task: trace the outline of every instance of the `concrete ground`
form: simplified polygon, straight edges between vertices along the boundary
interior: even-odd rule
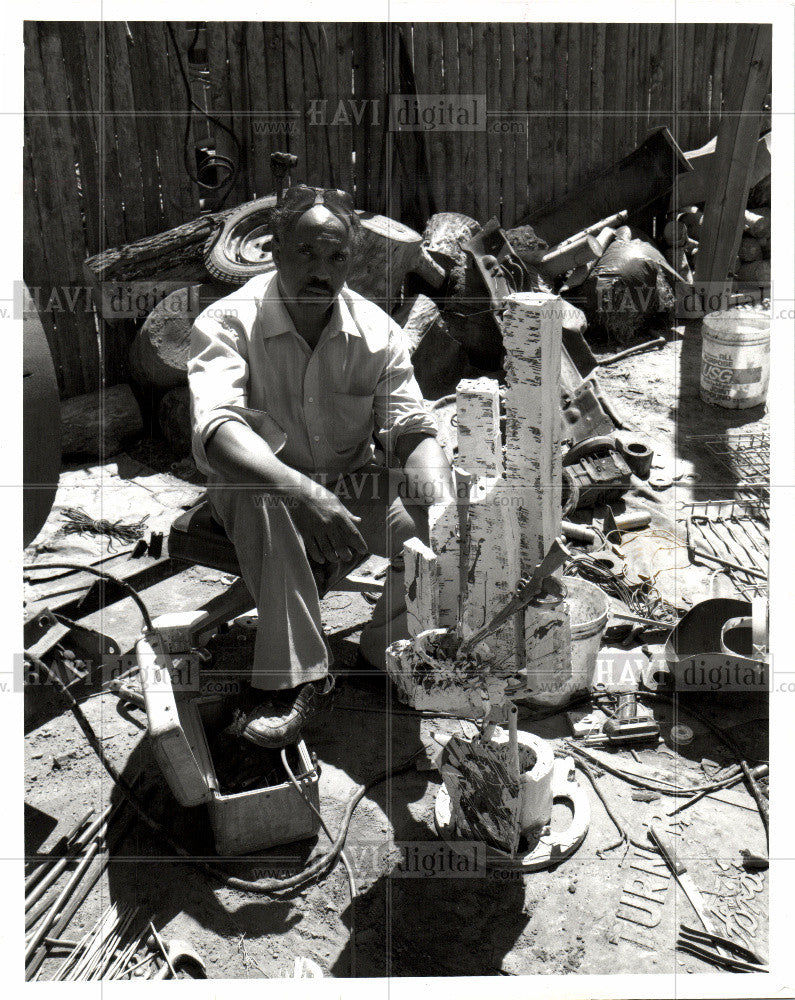
[[[633,913],[646,928],[617,917],[638,874],[636,851],[613,848],[617,831],[583,773],[577,773],[591,803],[588,836],[576,853],[553,869],[524,875],[494,872],[405,877],[396,862],[429,854],[446,860],[432,817],[441,779],[428,760],[438,745],[432,734],[466,732],[468,723],[426,718],[398,704],[384,675],[355,670],[356,641],[370,608],[363,595],[339,591],[326,596],[322,613],[336,659],[339,680],[333,702],[308,725],[304,739],[321,764],[320,811],[333,835],[355,788],[421,751],[409,771],[371,788],[354,813],[346,843],[359,895],[352,906],[345,871],[340,864],[323,881],[290,898],[274,900],[224,887],[171,854],[142,825],[131,823],[111,859],[108,869],[69,928],[68,937],[80,938],[110,902],[133,905],[168,938],[186,938],[205,957],[210,978],[290,977],[297,957],[313,959],[327,976],[429,976],[644,972],[687,973],[713,970],[674,948],[679,923],[699,924],[679,886],[658,875],[654,903]],[[660,494],[654,508],[652,556],[638,549],[638,558],[672,558],[661,526],[676,527],[677,502],[729,485],[725,473],[710,464],[688,434],[765,429],[764,412],[715,410],[698,399],[698,355],[693,338],[674,335],[663,350],[602,369],[599,380],[637,429],[651,437],[670,468],[699,475]],[[681,815],[680,855],[707,900],[731,922],[731,899],[742,899],[750,917],[742,922],[748,944],[764,953],[767,947],[767,872],[745,875],[740,866],[740,850],[766,854],[765,835],[753,801],[740,785],[721,800],[704,799]],[[217,860],[206,807],[179,808],[153,760],[140,710],[122,714],[112,694],[97,692],[82,703],[110,759],[129,776],[142,771],[151,788],[150,808],[185,849],[245,878],[298,868],[327,845],[326,836],[276,848],[250,860]],[[25,800],[32,813],[26,829],[26,851],[45,850],[91,805],[98,810],[118,795],[68,711],[32,723],[26,738]],[[610,759],[621,767],[650,770],[698,783],[737,756],[682,704],[676,716],[666,703],[653,703],[663,739],[660,748],[615,752]],[[705,694],[687,703],[730,736],[749,764],[767,760],[767,697]],[[229,586],[223,574],[194,566],[146,589],[144,596],[153,613],[197,608]],[[595,779],[612,810],[640,844],[647,841],[647,824],[676,806],[672,797],[640,802],[630,785],[604,771]],[[86,620],[129,650],[141,625],[133,602],[124,599]],[[656,569],[679,581],[677,605],[683,609],[708,595],[709,572],[685,569],[686,557]],[[535,721],[523,710],[519,728],[559,743],[570,735],[565,714]],[[681,747],[671,739],[672,724],[690,726],[693,742]],[[41,978],[52,978],[61,960],[47,960]],[[556,805],[555,826],[565,826],[570,816]],[[718,576],[716,593],[729,585]]]

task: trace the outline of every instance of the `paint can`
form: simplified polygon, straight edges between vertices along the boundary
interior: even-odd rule
[[[705,315],[702,325],[701,399],[710,404],[727,408],[748,408],[765,403],[770,375],[770,314],[765,311],[742,309],[731,309]]]

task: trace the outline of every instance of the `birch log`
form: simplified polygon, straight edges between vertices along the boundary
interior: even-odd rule
[[[555,404],[560,384],[562,329],[562,300],[557,296],[544,293],[516,293],[508,298],[503,319],[503,336],[506,352],[506,477],[517,493],[521,536],[522,566],[524,574],[531,573],[561,530],[562,471],[559,412]]]
[[[437,559],[433,552],[418,537],[406,541],[403,549],[405,568],[405,577],[407,624],[409,634],[413,637],[424,631],[437,627],[439,616],[439,589],[437,575]]]
[[[531,573],[561,530],[562,471],[559,415],[552,402],[557,396],[561,373],[562,301],[556,296],[543,293],[519,293],[509,297],[503,319],[503,333],[506,351],[506,477],[508,489],[517,502],[521,552],[521,575],[526,576]],[[553,608],[528,607],[525,617],[526,665],[525,694],[533,697],[556,690],[570,677],[570,632],[566,604]]]
[[[457,386],[456,403],[458,442],[458,465],[475,477],[497,477],[503,475],[502,441],[499,422],[499,383],[494,379],[481,378],[477,379],[462,379]]]

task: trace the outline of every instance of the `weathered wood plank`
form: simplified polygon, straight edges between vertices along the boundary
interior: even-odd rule
[[[487,166],[486,187],[487,214],[486,219],[493,216],[501,221],[501,195],[505,178],[504,140],[502,134],[486,131],[483,135],[486,147],[486,162]],[[486,108],[488,112],[502,110],[500,91],[500,32],[498,24],[486,24]],[[494,118],[487,118],[488,123],[494,122]]]
[[[239,21],[228,21],[226,25],[226,51],[229,92],[230,121],[232,130],[239,143],[239,149],[236,154],[239,162],[238,172],[226,203],[232,205],[252,199],[254,186],[250,175],[251,159],[251,145],[249,137],[250,121],[250,97],[247,84],[246,63],[243,24]]]
[[[60,394],[64,394],[64,374],[61,353],[62,347],[51,312],[44,307],[49,300],[52,290],[47,254],[48,249],[44,240],[44,224],[39,212],[40,205],[36,189],[34,167],[31,157],[31,151],[34,146],[30,128],[30,119],[26,118],[24,128],[25,136],[23,148],[23,195],[24,201],[23,224],[23,279],[38,305],[39,314],[51,352]]]
[[[696,287],[709,293],[710,297],[724,295],[729,287],[727,277],[736,257],[743,229],[744,215],[754,164],[763,101],[769,89],[771,72],[771,33],[768,25],[742,25],[737,40],[735,73],[727,99],[727,105],[741,113],[725,116],[718,130],[714,169],[714,185],[707,197],[701,229],[695,279]]]
[[[581,63],[579,73],[579,92],[577,96],[577,110],[579,114],[579,136],[578,167],[576,183],[580,183],[586,179],[591,171],[591,140],[590,135],[592,124],[590,116],[591,106],[591,86],[593,43],[593,25],[582,23],[578,26],[580,30],[580,53]]]
[[[268,126],[271,120],[262,113],[270,111],[265,62],[265,50],[262,24],[258,20],[244,23],[244,43],[246,54],[247,83],[249,96],[248,146],[250,170],[250,182],[256,198],[272,192],[273,187],[270,166],[270,155],[273,150],[268,130]]]
[[[85,67],[81,60],[74,58],[74,54],[79,53],[82,42],[80,27],[76,22],[61,22],[58,26],[63,50],[68,56],[63,63],[71,113],[71,126],[74,136],[80,175],[81,203],[84,210],[88,253],[99,252],[102,235],[102,209],[98,174],[97,121],[93,114],[94,108],[90,105]]]
[[[555,168],[554,157],[555,140],[558,123],[554,116],[555,106],[555,79],[558,69],[556,61],[555,40],[555,25],[546,23],[540,26],[540,72],[542,83],[542,92],[540,108],[542,115],[539,120],[537,156],[539,188],[538,199],[543,205],[555,197],[554,172]]]
[[[300,157],[295,175],[310,184],[314,176],[307,152],[306,121],[302,75],[299,69],[301,65],[300,26],[297,22],[285,22],[281,25],[282,33],[282,48],[279,57],[279,69],[284,75],[285,90],[283,107],[293,113],[291,131],[290,152]]]
[[[366,53],[366,70],[365,77],[368,102],[364,116],[366,127],[366,157],[365,164],[369,193],[368,207],[372,211],[379,213],[385,212],[387,205],[386,177],[387,173],[387,148],[385,140],[386,125],[378,110],[385,104],[387,90],[386,75],[386,24],[372,23],[365,35]]]
[[[477,184],[475,169],[475,134],[471,132],[459,133],[460,153],[459,163],[462,185],[458,204],[449,206],[451,210],[462,212],[474,217],[477,209],[474,191]],[[458,53],[458,84],[461,93],[474,93],[473,37],[471,24],[460,23],[456,26]]]
[[[447,179],[446,192],[448,207],[452,210],[457,211],[462,199],[462,185],[463,177],[460,167],[462,151],[461,146],[462,133],[456,132],[445,135],[446,149]],[[446,21],[441,25],[442,41],[442,54],[444,74],[444,93],[464,93],[459,87],[459,69],[457,45],[457,27],[455,23]]]
[[[604,90],[606,66],[607,26],[602,24],[594,24],[593,29],[591,83],[591,108],[592,114],[590,118],[590,174],[598,172],[605,164],[604,140],[605,134],[605,94]]]
[[[528,179],[529,157],[528,146],[531,120],[526,114],[531,110],[529,94],[530,58],[527,24],[522,23],[513,24],[513,36],[515,93],[513,109],[519,113],[514,121],[518,130],[513,141],[514,163],[514,174],[513,211],[510,217],[506,211],[506,224],[511,227],[527,211],[528,201]]]
[[[713,48],[711,56],[711,91],[709,129],[711,136],[716,133],[720,121],[723,92],[723,61],[727,40],[727,25],[719,22],[715,27],[713,42]]]
[[[432,550],[417,538],[413,538],[404,543],[403,551],[405,567],[404,577],[406,594],[407,628],[412,637],[426,630],[438,627],[439,611],[439,592],[437,574],[437,560]]]
[[[178,225],[195,216],[199,209],[200,188],[190,177],[185,167],[185,155],[186,129],[189,156],[195,140],[191,119],[187,117],[187,94],[180,70],[178,55],[171,37],[168,23],[159,26],[164,51],[164,63],[161,68],[163,84],[157,89],[161,94],[162,108],[171,112],[171,116],[163,121],[163,129],[171,132],[171,143],[166,145],[164,160],[172,163],[171,167],[166,166],[162,181],[177,184],[179,193],[179,217],[169,221],[171,225]],[[169,22],[179,40],[182,22]],[[180,52],[184,66],[186,57]]]
[[[474,133],[473,181],[474,207],[472,214],[483,225],[491,216],[487,175],[488,169],[488,137],[485,132],[479,131]],[[482,93],[487,79],[487,30],[489,26],[475,22],[472,26],[473,58],[473,69],[472,84],[474,88],[473,93]]]
[[[47,276],[56,293],[50,312],[58,342],[64,390],[70,396],[89,388],[95,388],[98,358],[95,344],[93,353],[87,351],[85,359],[81,358],[81,317],[65,302],[77,280],[73,269],[75,258],[85,250],[81,232],[78,247],[74,245],[77,237],[75,216],[77,199],[74,150],[64,133],[64,118],[56,111],[58,97],[47,86],[43,59],[55,59],[52,28],[45,24],[25,23],[25,93],[28,113],[26,119],[31,161],[35,164],[35,186],[47,250]],[[59,96],[65,103],[65,93]]]
[[[158,232],[168,225],[160,204],[160,181],[158,167],[158,151],[157,136],[161,131],[163,123],[151,113],[155,110],[154,90],[157,86],[152,76],[153,54],[150,48],[151,40],[147,38],[144,22],[131,22],[127,25],[131,36],[124,39],[126,43],[122,48],[125,60],[116,70],[129,76],[129,92],[133,118],[138,140],[137,156],[140,165],[146,232]]]
[[[567,77],[566,98],[566,187],[569,191],[574,190],[579,179],[582,167],[580,157],[580,110],[579,106],[580,88],[580,75],[583,71],[582,60],[581,26],[577,24],[569,24],[568,29]]]
[[[334,92],[335,106],[344,101],[344,106],[349,110],[353,92],[352,46],[353,28],[350,22],[341,22],[332,26],[335,32],[335,55],[334,66],[336,70],[336,86]],[[344,190],[353,191],[353,129],[350,123],[350,111],[335,128],[336,146],[336,156],[334,164],[334,184]],[[389,112],[385,106],[380,109],[381,116],[386,116]]]

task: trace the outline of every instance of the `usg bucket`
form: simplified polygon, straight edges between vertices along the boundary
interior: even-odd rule
[[[770,315],[765,312],[740,309],[709,313],[703,318],[702,334],[701,398],[710,404],[730,408],[749,408],[763,403],[767,395],[770,373]]]

